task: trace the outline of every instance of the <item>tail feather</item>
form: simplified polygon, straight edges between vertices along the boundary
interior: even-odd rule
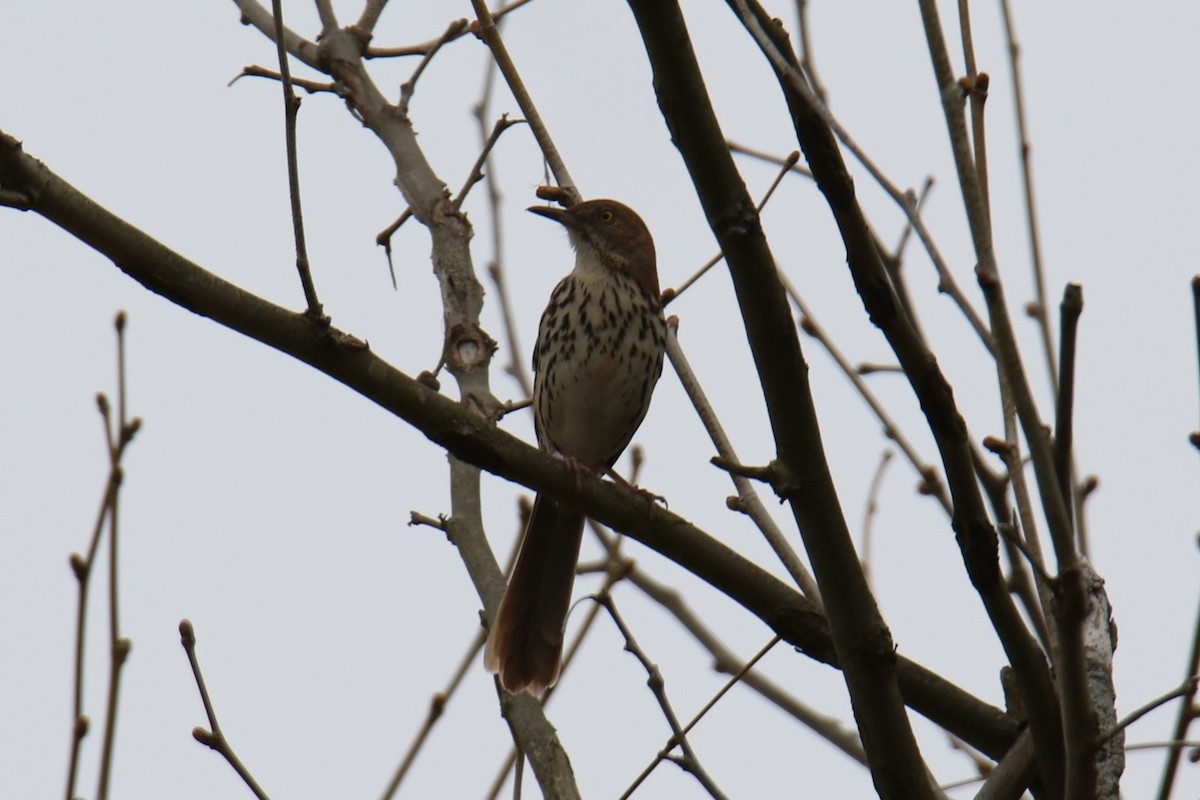
[[[484,665],[490,671],[499,674],[502,686],[509,692],[528,691],[538,697],[557,682],[560,670],[565,621],[570,604],[585,515],[577,508],[538,494],[525,531],[516,565],[494,621],[484,651]]]

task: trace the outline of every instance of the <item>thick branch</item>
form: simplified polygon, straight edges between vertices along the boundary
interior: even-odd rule
[[[934,796],[896,684],[894,644],[864,577],[829,472],[796,327],[754,204],[735,166],[710,102],[678,3],[661,0],[630,0],[651,64],[660,109],[691,176],[710,225],[726,257],[765,398],[780,464],[789,477],[784,495],[800,528],[827,611],[831,633],[848,687],[877,790],[884,797],[922,798]]]
[[[1037,751],[1052,773],[1047,785],[1060,785],[1061,743],[1058,707],[1049,671],[1038,645],[1022,621],[1000,571],[998,537],[988,517],[976,476],[966,426],[955,402],[952,389],[939,368],[936,359],[896,299],[831,128],[820,113],[817,100],[803,78],[785,31],[752,0],[744,4],[754,10],[751,18],[742,18],[749,28],[759,27],[768,35],[778,78],[786,98],[800,145],[835,218],[847,250],[847,263],[866,312],[887,338],[917,396],[941,455],[954,508],[952,522],[967,571],[987,610],[1016,675],[1029,708]]]
[[[16,140],[0,131],[0,186],[20,190],[31,198],[32,209],[109,258],[130,277],[164,298],[309,364],[401,418],[464,461],[552,496],[577,500],[588,516],[627,534],[687,568],[757,616],[786,641],[819,661],[839,665],[824,617],[801,594],[680,517],[658,508],[648,514],[646,500],[634,491],[587,475],[582,478],[555,458],[497,428],[486,419],[392,367],[351,336],[332,328],[318,335],[302,315],[270,303],[202,269],[91,201],[36,160],[24,154]],[[899,656],[895,669],[907,704],[988,755],[999,757],[1017,736],[1016,721],[913,662]],[[503,578],[493,559],[485,604],[491,609],[498,600]]]

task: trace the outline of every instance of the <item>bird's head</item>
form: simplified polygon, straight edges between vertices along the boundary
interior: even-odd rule
[[[632,278],[657,300],[659,293],[655,248],[651,234],[639,215],[626,205],[610,199],[598,199],[578,203],[566,209],[550,206],[535,206],[527,210],[556,221],[567,229],[572,244],[581,258],[594,257],[606,267],[625,274]]]

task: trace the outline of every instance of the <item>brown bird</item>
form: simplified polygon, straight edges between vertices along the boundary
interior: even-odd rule
[[[626,447],[645,416],[663,364],[666,330],[659,290],[653,240],[643,221],[633,210],[613,200],[591,200],[564,210],[549,206],[528,209],[565,225],[577,258],[573,271],[557,285],[541,318],[533,358],[535,428],[540,448],[566,458],[573,468],[597,472],[608,471]],[[585,518],[579,506],[538,493],[525,530],[517,561],[485,646],[484,664],[509,692],[527,691],[538,696],[556,683],[560,671],[563,639]]]

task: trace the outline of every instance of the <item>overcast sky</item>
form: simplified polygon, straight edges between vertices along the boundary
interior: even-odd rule
[[[206,723],[175,628],[184,616],[196,623],[201,661],[226,735],[272,797],[377,797],[477,630],[479,601],[454,550],[436,530],[406,527],[410,512],[449,513],[444,454],[407,425],[306,366],[160,299],[41,217],[0,208],[0,273],[9,323],[0,351],[0,510],[0,771],[6,797],[61,797],[68,749],[76,588],[66,558],[85,550],[108,467],[94,393],[115,391],[113,314],[127,310],[129,410],[145,422],[127,457],[121,516],[121,626],[134,645],[122,685],[114,797],[249,797],[222,759],[191,740],[190,729]],[[1194,273],[1198,127],[1191,82],[1200,5],[1182,0],[1140,3],[1015,3],[1048,288],[1055,304],[1067,280],[1083,284],[1076,433],[1079,471],[1100,477],[1087,511],[1094,565],[1105,578],[1120,632],[1115,678],[1123,714],[1182,681],[1197,607],[1198,464],[1185,436],[1198,427],[1197,360],[1188,282]],[[279,86],[253,78],[226,85],[247,64],[273,65],[275,48],[225,3],[151,4],[9,3],[0,14],[0,127],[84,193],[202,266],[280,305],[301,309],[288,207]],[[658,110],[631,14],[624,4],[541,0],[511,16],[503,30],[513,56],[584,195],[616,197],[639,210],[655,234],[662,286],[677,286],[717,250]],[[404,210],[387,153],[332,95],[304,97],[299,130],[306,224],[316,286],[332,320],[410,376],[435,365],[441,346],[440,306],[425,231],[411,220],[395,237],[397,292],[373,237]],[[926,219],[962,287],[983,308],[916,3],[810,1],[815,57],[834,112],[897,185],[916,188],[933,175]],[[897,458],[886,475],[873,528],[872,580],[900,652],[998,705],[1000,653],[940,508],[914,493],[915,473]],[[586,797],[615,797],[651,760],[670,734],[611,625],[601,624],[549,707]],[[738,688],[697,727],[693,743],[710,773],[731,797],[870,796],[869,773],[747,691]],[[818,191],[799,176],[785,182],[763,215],[776,259],[850,360],[889,363],[888,348],[854,294],[834,224]],[[775,455],[727,274],[719,267],[672,305],[683,345],[744,461],[763,464]],[[669,498],[671,509],[779,573],[751,524],[723,509],[729,481],[705,463],[713,451],[669,367],[638,439],[648,451],[641,484]],[[690,1],[684,10],[727,137],[782,156],[797,147],[775,81],[723,3]],[[525,365],[543,303],[573,259],[560,229],[524,211],[544,173],[528,129],[515,127],[498,144],[494,176],[503,192],[503,253]],[[475,663],[401,792],[406,797],[481,797],[510,746],[488,675]],[[1014,311],[1032,297],[1008,65],[996,3],[972,6],[978,64],[992,75],[988,112],[992,202],[1001,270]],[[487,49],[468,36],[441,51],[420,81],[409,112],[434,170],[457,190],[479,151],[473,108],[483,87]],[[869,481],[886,446],[877,423],[820,346],[804,338],[826,447],[851,529],[860,534]],[[906,266],[922,321],[976,438],[1001,434],[993,368],[912,241]],[[631,587],[619,587],[615,598],[664,676],[678,713],[688,719],[722,684],[701,649]],[[736,652],[748,658],[771,638],[762,623],[641,545],[628,544],[641,566],[680,589]],[[840,674],[778,646],[763,663],[767,673],[824,712],[851,721]],[[380,46],[434,38],[469,2],[392,2],[376,31]],[[869,380],[928,461],[937,455],[904,379],[883,373]],[[512,546],[520,487],[484,476],[485,521],[498,554]],[[99,593],[92,602],[85,706],[94,721],[103,717],[105,610]],[[898,240],[903,216],[854,163],[858,192],[883,242]],[[941,782],[970,777],[970,764],[918,717],[922,749]],[[1129,753],[1124,796],[1148,797],[1157,785],[1163,750]],[[675,766],[661,765],[638,797],[700,797],[701,789]],[[521,395],[501,370],[510,353],[490,282],[484,325],[501,342],[492,387],[503,400]],[[478,271],[493,257],[484,192],[478,186],[467,204]],[[1052,409],[1032,323],[1016,320],[1044,416]],[[394,98],[416,61],[371,62],[377,83]],[[1130,744],[1168,738],[1175,707],[1135,724]],[[310,38],[319,30],[309,3],[286,3],[289,25]],[[87,738],[81,794],[93,797],[100,733]],[[775,168],[739,159],[752,194],[764,192]],[[1184,764],[1175,796],[1196,797],[1200,771]],[[953,4],[943,2],[944,23],[961,72]],[[502,426],[532,441],[529,416],[513,414]],[[499,85],[491,116],[518,109]],[[361,4],[338,2],[343,24],[357,18]],[[792,3],[770,6],[793,29]],[[580,579],[577,596],[598,586],[595,576]]]

